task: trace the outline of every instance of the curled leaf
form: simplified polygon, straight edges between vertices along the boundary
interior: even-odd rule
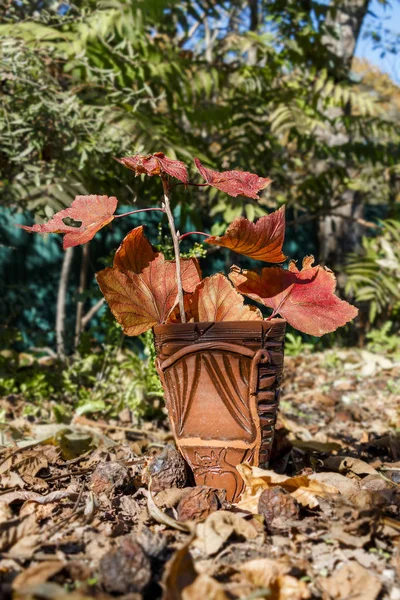
[[[124,271],[130,271],[137,274],[141,273],[157,256],[158,254],[144,235],[144,226],[139,226],[130,231],[123,240],[115,254],[113,266]]]
[[[91,240],[98,231],[113,220],[118,201],[116,197],[89,195],[83,196],[76,196],[76,197],[69,208],[60,211],[53,216],[47,223],[30,226],[19,226],[28,231],[34,233],[64,233],[63,245],[64,249],[86,243]],[[72,226],[68,223],[68,219],[77,222],[77,226]]]
[[[186,165],[181,161],[168,158],[161,152],[155,152],[157,153],[146,155],[136,155],[116,160],[126,167],[135,172],[136,175],[145,174],[152,176],[164,173],[176,178],[185,183],[188,181]]]
[[[263,491],[275,486],[279,486],[289,492],[301,505],[312,508],[319,506],[318,497],[323,497],[327,495],[338,494],[339,490],[335,487],[312,479],[305,475],[299,475],[294,477],[278,474],[271,470],[265,470],[258,467],[251,467],[245,464],[241,464],[236,467],[244,481],[246,486],[240,500],[236,505],[240,509],[249,511],[254,513],[258,513],[258,505],[259,499]]]
[[[96,277],[100,287],[116,319],[122,326],[126,334],[132,336],[141,334],[157,324],[164,323],[178,301],[178,290],[176,280],[176,266],[174,261],[165,261],[164,256],[160,254],[139,274],[129,271],[121,271],[115,267],[105,269],[99,272]],[[196,259],[181,260],[182,285],[185,291],[192,292],[201,279]]]
[[[285,227],[285,208],[281,207],[280,209],[270,214],[260,218],[255,224],[243,217],[236,218],[228,228],[226,232],[223,236],[212,236],[204,241],[208,244],[225,247],[239,254],[247,255],[247,257],[271,263],[277,263],[285,261],[286,257],[282,252],[282,246],[284,241]]]
[[[247,321],[262,320],[262,316],[259,310],[253,307],[245,306],[243,296],[239,294],[224,275],[220,273],[206,278],[199,284],[191,295],[185,297],[185,307],[189,317],[196,322],[242,321]]]
[[[241,271],[236,267],[232,267],[230,278],[239,292],[273,309],[274,314],[280,314],[291,325],[302,332],[319,337],[329,332],[334,331],[356,317],[358,313],[358,309],[335,296],[336,279],[332,271],[320,266],[312,267],[313,257],[307,257],[303,263],[303,268],[300,272],[292,262],[288,271],[277,267],[264,268],[260,274],[253,271]]]
[[[232,171],[218,172],[207,168],[202,165],[199,159],[195,158],[194,162],[201,175],[209,185],[234,197],[241,195],[259,200],[258,192],[268,186],[272,180],[268,178],[263,178],[253,173],[234,170]]]

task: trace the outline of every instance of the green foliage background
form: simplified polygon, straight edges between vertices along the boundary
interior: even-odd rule
[[[121,206],[149,206],[159,203],[160,190],[154,178],[136,178],[112,159],[116,156],[161,150],[190,164],[193,156],[216,168],[236,167],[272,177],[273,183],[260,202],[226,196],[214,190],[178,191],[175,196],[175,211],[180,231],[193,228],[220,233],[228,222],[240,214],[252,220],[285,203],[288,210],[287,254],[301,258],[312,251],[339,271],[339,282],[343,289],[345,252],[363,253],[362,237],[381,232],[361,225],[371,214],[399,219],[399,107],[395,87],[380,89],[343,60],[334,48],[337,35],[335,20],[342,3],[299,2],[292,0],[211,2],[207,0],[80,0],[76,2],[33,1],[8,1],[0,8],[0,81],[2,102],[0,110],[0,203],[3,217],[0,232],[2,323],[23,329],[25,346],[54,346],[55,298],[62,258],[59,239],[33,237],[14,228],[14,222],[25,223],[50,217],[55,211],[70,204],[76,194],[92,193],[117,195]],[[90,275],[105,263],[125,232],[143,220],[139,218],[104,229],[90,245]],[[68,323],[73,324],[81,256],[77,248],[70,283]],[[231,258],[225,252],[212,252],[203,264],[206,271],[224,269]],[[331,232],[333,247],[328,255],[323,249],[326,235],[322,226],[327,218],[339,220],[341,230]],[[94,282],[84,294],[87,309],[100,297]],[[145,218],[152,241],[158,240],[158,222]],[[355,286],[348,285],[348,292],[355,295]],[[244,260],[235,256],[235,261],[244,266]]]

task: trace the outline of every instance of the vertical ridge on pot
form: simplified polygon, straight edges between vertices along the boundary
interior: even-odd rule
[[[278,389],[281,379],[283,363],[283,345],[286,321],[279,319],[263,322],[230,322],[173,324],[156,326],[154,330],[157,359],[157,367],[164,389],[169,417],[177,445],[193,472],[197,484],[226,489],[228,500],[235,500],[240,495],[243,483],[235,466],[242,463],[267,465],[270,453],[278,403]]]

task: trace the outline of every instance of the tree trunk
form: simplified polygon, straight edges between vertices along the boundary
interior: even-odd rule
[[[57,356],[63,360],[65,357],[65,320],[66,306],[68,281],[72,263],[73,253],[73,248],[69,248],[65,251],[64,255],[60,277],[58,290],[57,303],[56,322],[55,326],[56,330],[56,336]]]
[[[90,256],[89,249],[89,243],[85,243],[82,248],[82,260],[81,265],[79,286],[78,291],[78,295],[81,296],[84,292],[86,288],[86,284],[89,261]],[[75,331],[74,349],[76,350],[79,344],[80,336],[83,328],[82,319],[83,319],[84,301],[80,297],[77,302],[76,314]]]
[[[359,194],[353,190],[346,190],[340,199],[342,206],[335,210],[336,215],[329,215],[320,219],[318,235],[319,241],[319,258],[321,262],[339,270],[344,263],[346,254],[358,248],[363,231],[363,226],[350,219],[342,218],[338,216],[363,218],[363,205]],[[340,67],[331,74],[337,82],[348,76],[363,21],[367,13],[370,0],[341,0],[340,2],[334,1],[326,23],[334,29],[336,36],[326,36],[325,43],[340,60]],[[333,133],[327,140],[328,145],[336,144],[336,137]],[[345,134],[342,144],[346,143],[350,140]],[[351,106],[347,105],[346,109],[351,115]],[[337,204],[339,198],[332,198],[332,202]]]

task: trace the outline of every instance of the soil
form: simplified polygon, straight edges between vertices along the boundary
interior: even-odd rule
[[[341,350],[286,358],[280,413],[270,470],[240,467],[246,485],[243,497],[235,504],[228,503],[224,491],[205,486],[193,487],[192,478],[174,447],[166,419],[138,425],[126,409],[116,421],[108,422],[77,417],[69,424],[53,424],[51,406],[43,408],[39,417],[23,417],[25,402],[23,397],[10,396],[0,401],[7,418],[1,429],[0,466],[0,599],[51,599],[122,598],[126,600],[222,600],[266,598],[276,600],[324,599],[329,600],[400,600],[400,363],[360,350]]]

